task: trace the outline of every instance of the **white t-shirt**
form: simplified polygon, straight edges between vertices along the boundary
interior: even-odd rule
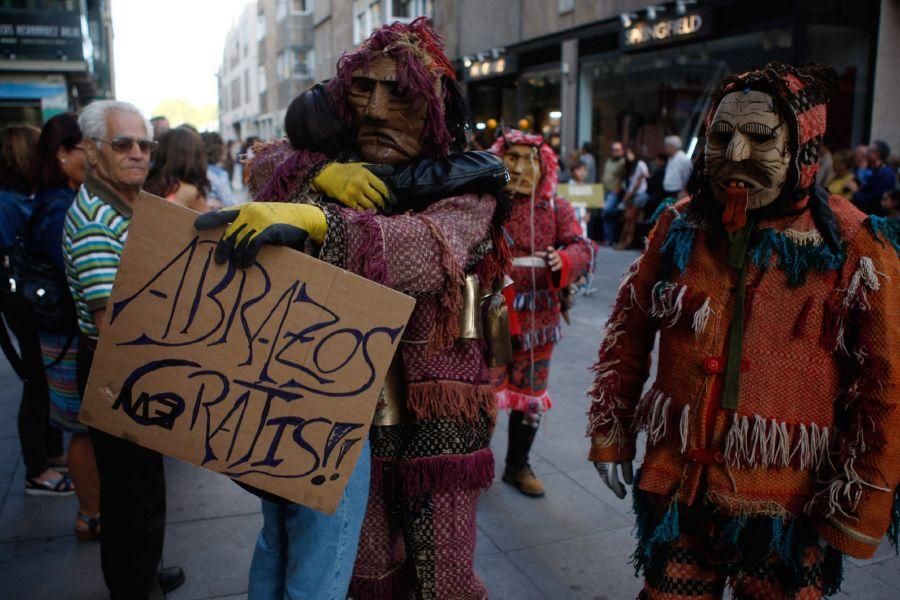
[[[642,160],[638,160],[636,165],[628,181],[627,191],[628,191],[635,195],[646,193],[647,189],[647,181],[649,177],[649,170],[647,164]],[[635,188],[636,185],[639,179],[641,179],[640,184]]]
[[[691,161],[683,151],[679,150],[676,154],[669,158],[666,165],[663,182],[663,189],[667,192],[675,192],[685,190],[692,171],[692,165]]]

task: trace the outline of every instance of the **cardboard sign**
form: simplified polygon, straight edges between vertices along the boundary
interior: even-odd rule
[[[570,183],[558,185],[557,193],[571,202],[581,202],[590,208],[603,208],[605,204],[604,186],[601,184],[587,184]]]
[[[237,480],[329,514],[335,510],[365,442],[384,377],[415,303],[414,299],[288,248],[268,247],[261,251],[256,265],[246,270],[214,263],[213,250],[223,231],[197,232],[192,225],[197,213],[143,193],[138,200],[107,311],[80,416],[84,423],[159,452],[227,475]]]

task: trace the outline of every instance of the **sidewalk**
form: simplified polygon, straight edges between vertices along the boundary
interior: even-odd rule
[[[633,549],[630,498],[620,501],[603,487],[594,469],[586,460],[588,445],[584,435],[590,374],[587,369],[594,360],[617,281],[635,254],[603,250],[598,258],[597,292],[589,298],[579,297],[566,333],[554,356],[551,383],[555,406],[545,418],[534,447],[533,466],[549,490],[543,499],[529,499],[499,481],[506,442],[506,417],[501,414],[494,442],[497,464],[497,482],[483,497],[480,504],[477,567],[494,600],[590,600],[634,598],[641,586],[627,560]],[[0,404],[0,597],[14,599],[101,599],[106,597],[99,566],[99,545],[77,545],[72,530],[76,505],[75,499],[27,498],[22,491],[23,474],[16,430],[16,415],[20,386],[4,361],[0,372],[3,400]],[[248,565],[261,521],[258,501],[225,478],[197,467],[171,460],[167,462],[168,514],[164,562],[185,568],[187,584],[169,596],[173,600],[246,597]],[[900,599],[900,561],[886,543],[872,561],[847,561],[843,598]]]

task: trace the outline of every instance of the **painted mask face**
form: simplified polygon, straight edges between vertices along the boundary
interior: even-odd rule
[[[784,120],[776,111],[772,97],[766,93],[757,91],[731,93],[724,97],[717,109],[708,132],[705,150],[706,164],[714,196],[730,210],[749,211],[769,205],[779,197],[784,187],[791,158],[789,150],[787,125]]]
[[[361,156],[366,161],[379,164],[395,165],[410,161],[421,154],[425,127],[425,103],[400,90],[397,85],[397,64],[393,57],[381,55],[372,60],[367,67],[353,74],[350,99],[354,114],[354,121],[358,134],[358,145]]]
[[[530,196],[538,184],[540,176],[540,161],[538,148],[533,146],[521,144],[515,144],[508,147],[504,155],[504,162],[510,174],[510,179],[506,189],[512,193]]]

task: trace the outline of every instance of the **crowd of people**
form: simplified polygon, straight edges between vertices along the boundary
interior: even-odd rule
[[[199,212],[196,229],[225,228],[215,259],[248,268],[263,244],[289,244],[417,299],[358,465],[333,516],[260,492],[263,520],[249,573],[250,598],[484,598],[488,594],[474,569],[477,500],[494,479],[490,445],[498,409],[509,410],[508,447],[502,481],[535,498],[546,492],[528,461],[542,414],[552,406],[547,375],[574,284],[592,268],[595,242],[626,249],[650,234],[646,249],[622,282],[598,357],[589,418],[590,457],[605,484],[620,498],[633,482],[639,539],[634,564],[647,579],[642,598],[721,594],[727,583],[749,597],[818,597],[838,587],[841,555],[869,556],[887,529],[900,471],[890,425],[897,426],[896,398],[898,185],[886,143],[832,153],[822,137],[831,76],[827,71],[774,65],[725,80],[712,105],[706,145],[693,164],[677,135],[664,138],[664,152],[650,160],[616,141],[600,168],[588,144],[568,160],[565,171],[574,183],[603,182],[604,206],[592,212],[586,237],[570,204],[556,194],[560,167],[554,150],[541,136],[505,128],[489,151],[467,151],[465,103],[438,37],[422,19],[385,26],[339,62],[336,77],[301,94],[286,111],[286,140],[245,144],[243,165],[218,134],[146,117],[130,103],[105,99],[49,119],[41,129],[13,125],[0,130],[0,245],[3,251],[0,343],[24,385],[18,422],[28,495],[78,496],[74,527],[78,541],[100,540],[103,577],[114,599],[145,599],[173,590],[186,579],[179,567],[160,568],[166,515],[164,461],[158,452],[81,424],[78,415],[135,204],[143,190]],[[643,394],[656,333],[662,348],[657,382]],[[647,460],[636,476],[632,466],[638,431],[647,431]],[[254,201],[231,210],[236,168]],[[756,357],[780,356],[776,344],[787,345],[794,360],[775,369]],[[808,85],[815,105],[800,104],[791,93]],[[756,110],[717,110],[747,104]]]
[[[226,169],[226,148],[218,132],[199,133],[188,124],[169,129],[165,118],[156,117],[151,126],[137,110],[121,103],[95,102],[78,115],[64,112],[47,120],[41,129],[25,126],[8,126],[0,132],[0,230],[5,285],[0,300],[4,324],[0,329],[4,352],[24,383],[18,421],[25,472],[24,492],[31,496],[77,496],[78,506],[73,525],[77,540],[87,542],[103,538],[104,573],[116,597],[133,598],[129,590],[144,589],[152,578],[167,591],[184,579],[176,568],[157,573],[155,565],[144,572],[134,569],[136,553],[158,553],[162,540],[162,522],[155,522],[165,501],[160,456],[88,428],[77,419],[106,300],[111,289],[136,195],[141,189],[202,213],[233,204],[232,178]],[[147,506],[152,529],[131,513],[138,506]]]
[[[602,208],[591,209],[587,233],[590,238],[600,244],[620,249],[637,248],[652,226],[652,219],[661,204],[670,204],[686,196],[694,164],[684,151],[681,138],[674,134],[664,139],[664,151],[653,157],[640,157],[634,148],[624,146],[619,140],[612,143],[597,181],[596,162],[589,142],[570,156],[565,165],[566,181],[584,184],[602,183],[605,195]],[[860,145],[853,149],[830,149],[832,142],[826,137],[823,142],[816,182],[830,193],[850,199],[858,209],[867,214],[894,217],[898,216],[898,171],[900,160],[891,156],[891,149],[884,141],[874,141],[869,145]]]

